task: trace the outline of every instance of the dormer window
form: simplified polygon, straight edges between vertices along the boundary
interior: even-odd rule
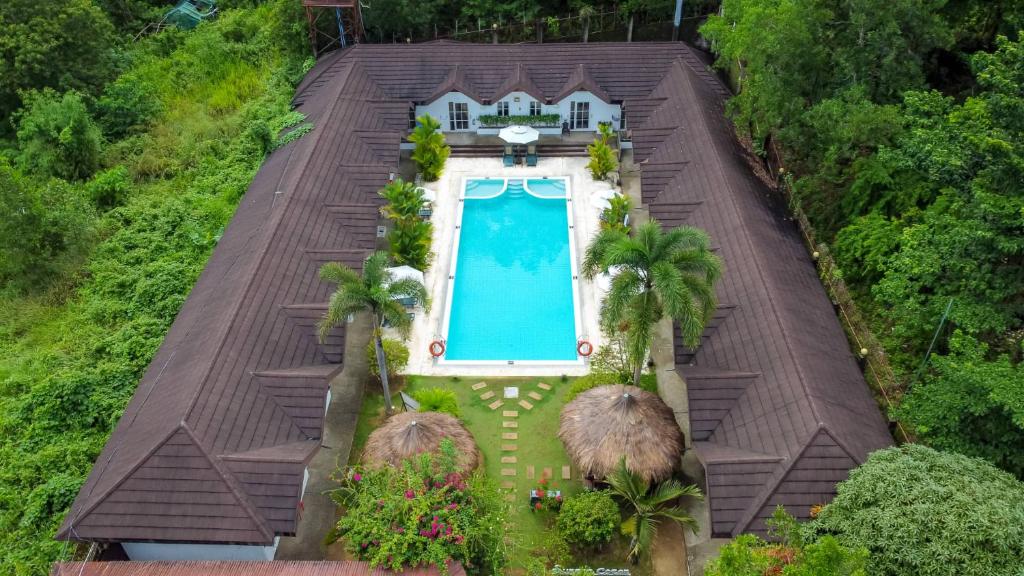
[[[509,103],[506,101],[501,101],[497,103],[497,110],[496,114],[500,117],[508,117],[510,114]]]
[[[531,101],[529,108],[529,116],[540,116],[542,113],[542,107],[540,102],[536,101]]]

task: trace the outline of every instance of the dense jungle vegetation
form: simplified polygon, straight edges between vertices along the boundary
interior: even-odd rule
[[[282,133],[304,120],[288,106],[295,85],[312,63],[298,0],[222,0],[219,17],[188,32],[172,28],[133,41],[135,35],[169,8],[162,0],[5,0],[0,9],[0,574],[44,574],[50,563],[73,552],[52,536],[264,156],[289,138]],[[781,149],[797,200],[828,244],[897,370],[905,393],[894,413],[923,444],[985,459],[1020,478],[1024,476],[1024,350],[1024,54],[1019,33],[1024,26],[1024,4],[1010,0],[724,0],[702,30],[739,89],[728,113],[759,150]],[[466,23],[542,21],[550,35],[587,21],[560,22],[556,17],[610,8],[583,2],[374,0],[364,14],[370,39],[427,39]],[[617,4],[620,16],[664,20],[672,15],[670,0],[629,0]],[[717,1],[687,2],[687,15],[715,12]],[[927,364],[922,363],[948,305],[949,315]]]
[[[1024,478],[1024,371],[1021,367],[1024,311],[1024,51],[1018,32],[1024,27],[1024,4],[1011,1],[965,0],[810,0],[723,0],[721,15],[712,16],[702,29],[717,54],[719,65],[731,73],[741,89],[728,108],[740,131],[766,150],[773,141],[782,152],[796,198],[821,238],[831,244],[839,266],[892,361],[905,393],[894,414],[920,442],[980,457]],[[922,364],[934,337],[933,356]],[[948,306],[947,322],[938,330]]]
[[[0,5],[0,283],[0,574],[46,574],[49,563],[72,552],[52,537],[265,154],[275,146],[281,129],[302,120],[289,106],[293,88],[309,63],[304,24],[296,2],[280,0],[222,10],[219,18],[188,33],[173,28],[132,43],[132,38],[150,18],[158,19],[167,6],[160,2],[68,0],[33,2],[14,0]]]

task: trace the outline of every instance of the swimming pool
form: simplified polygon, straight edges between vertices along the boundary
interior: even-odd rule
[[[579,321],[577,310],[575,248],[571,233],[572,220],[571,201],[567,178],[518,179],[514,178],[473,178],[465,180],[457,223],[443,332],[446,348],[442,362],[471,363],[574,363],[578,361],[576,349]]]

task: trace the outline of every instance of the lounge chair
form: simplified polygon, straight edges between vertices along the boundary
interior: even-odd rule
[[[533,167],[537,166],[538,157],[535,145],[529,145],[527,149],[526,158],[526,165]]]
[[[504,147],[503,161],[504,167],[509,167],[513,166],[515,162],[515,158],[513,154],[512,146],[509,145]]]

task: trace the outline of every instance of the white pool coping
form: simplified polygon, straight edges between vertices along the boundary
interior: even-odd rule
[[[484,201],[498,198],[507,192],[509,180],[522,180],[524,192],[540,200],[565,202],[567,214],[567,232],[569,252],[571,283],[572,287],[571,291],[574,325],[574,341],[578,344],[583,338],[579,292],[579,269],[575,241],[571,183],[569,177],[542,175],[538,174],[531,177],[514,177],[489,175],[471,176],[463,176],[459,188],[459,196],[451,249],[449,256],[450,266],[446,281],[447,287],[445,295],[443,320],[439,341],[446,344],[449,336],[454,290],[457,273],[459,246],[461,238],[461,226],[466,198],[466,184],[472,180],[502,180],[503,186],[500,192],[487,196],[468,198],[472,201]],[[438,366],[553,366],[571,367],[585,365],[585,359],[579,356],[574,360],[526,360],[513,358],[498,360],[450,360],[442,356],[435,361]],[[539,195],[529,189],[528,183],[530,179],[562,180],[565,187],[565,194],[561,197],[547,197]]]
[[[441,179],[426,186],[437,192],[432,218],[434,259],[425,276],[425,282],[433,304],[429,312],[416,308],[412,333],[408,342],[410,357],[405,373],[428,375],[503,376],[578,376],[589,372],[588,360],[564,361],[525,361],[512,364],[489,361],[481,363],[470,361],[439,361],[432,357],[429,350],[431,342],[444,339],[451,291],[458,250],[455,228],[461,220],[461,201],[465,180],[475,178],[534,179],[546,176],[564,178],[573,202],[566,202],[570,222],[573,227],[570,234],[570,255],[574,281],[574,307],[577,339],[584,339],[599,348],[603,341],[598,321],[602,294],[595,283],[579,275],[582,253],[577,247],[587,246],[600,227],[600,211],[592,201],[596,192],[609,189],[609,183],[593,181],[586,167],[588,158],[541,158],[537,167],[503,167],[501,158],[450,158]]]

